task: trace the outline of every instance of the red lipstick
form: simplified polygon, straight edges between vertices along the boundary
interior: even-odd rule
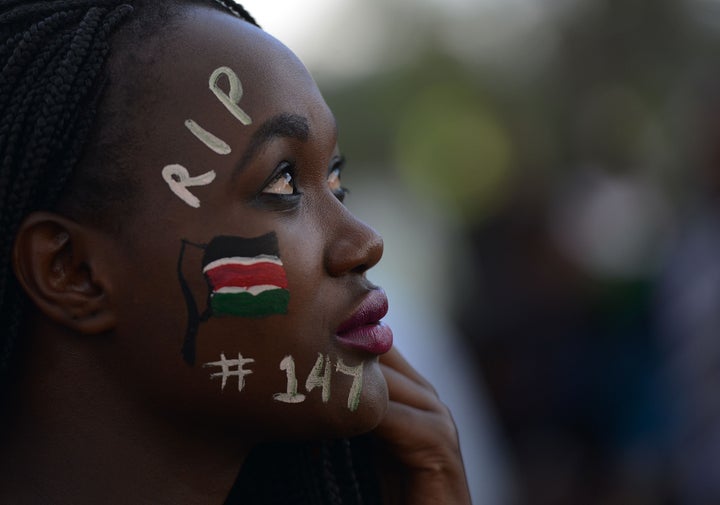
[[[377,355],[383,354],[391,349],[393,341],[393,336],[391,328],[380,321],[388,312],[388,302],[385,293],[380,288],[370,292],[351,317],[341,324],[338,328],[336,337],[339,343],[349,348],[366,352]]]

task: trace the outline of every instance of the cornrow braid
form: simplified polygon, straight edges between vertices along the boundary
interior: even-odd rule
[[[380,505],[381,500],[374,470],[371,439],[366,436],[351,439],[327,440],[294,443],[286,442],[265,444],[255,447],[246,460],[235,484],[224,505],[259,505],[282,503],[286,505]]]
[[[0,3],[0,63],[2,70],[0,77],[0,206],[0,228],[6,240],[0,246],[0,363],[0,379],[4,379],[10,368],[24,314],[25,297],[11,271],[11,242],[23,218],[33,210],[51,207],[56,204],[63,187],[79,160],[93,121],[102,89],[102,71],[106,57],[110,49],[108,40],[115,27],[132,11],[132,7],[119,0],[99,0],[29,1],[7,0]]]
[[[337,463],[338,473],[338,479],[341,489],[345,490],[346,496],[344,503],[351,505],[364,505],[364,502],[361,491],[360,482],[357,474],[354,469],[354,464],[351,443],[348,439],[343,439],[338,442],[339,447]]]
[[[221,5],[235,15],[256,26],[260,27],[252,15],[249,14],[244,7],[237,3],[232,0],[213,0],[217,3]]]
[[[321,447],[322,455],[322,461],[323,481],[325,493],[330,505],[342,505],[343,502],[339,485],[337,479],[334,467],[334,460],[331,447],[332,441],[324,441]]]

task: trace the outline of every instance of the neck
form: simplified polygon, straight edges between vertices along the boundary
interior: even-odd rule
[[[128,399],[102,375],[101,369],[76,354],[72,360],[34,354],[22,376],[27,378],[18,387],[18,400],[0,436],[0,503],[27,504],[41,503],[68,504],[120,503],[149,504],[223,504],[249,450],[249,444],[209,426],[175,417],[157,415],[141,404]]]

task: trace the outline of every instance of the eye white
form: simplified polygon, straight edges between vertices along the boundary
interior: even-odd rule
[[[336,192],[340,190],[341,188],[340,169],[335,169],[329,174],[327,182],[329,187],[331,191]]]
[[[274,180],[269,183],[263,191],[263,193],[276,194],[294,194],[293,177],[289,172],[285,171],[277,176]]]

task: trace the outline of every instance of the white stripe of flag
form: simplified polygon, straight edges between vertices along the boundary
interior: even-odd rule
[[[252,257],[230,257],[218,259],[207,264],[203,269],[203,273],[220,266],[235,264],[248,266],[260,263],[271,263],[279,266],[283,266],[283,264],[279,257],[274,255],[260,255]]]

